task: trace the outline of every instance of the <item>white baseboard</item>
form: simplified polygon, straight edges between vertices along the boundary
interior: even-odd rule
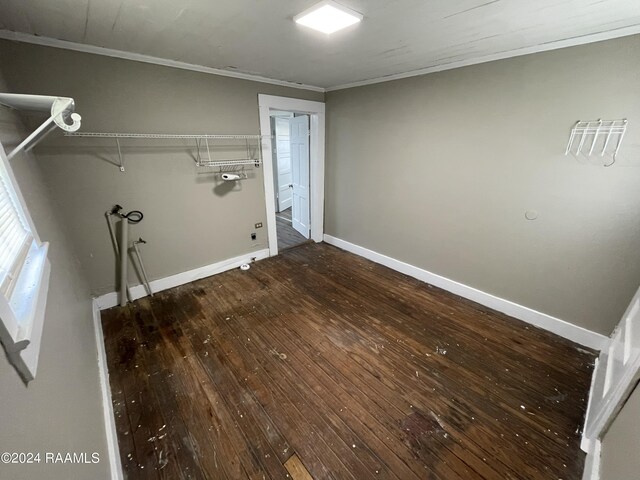
[[[150,286],[154,293],[182,285],[238,267],[245,263],[250,263],[254,260],[260,260],[269,257],[269,249],[264,249],[225,260],[209,265],[156,280],[150,282]],[[95,298],[95,300],[100,310],[111,308],[118,305],[118,292],[111,292]],[[147,296],[148,294],[144,285],[138,285],[131,287],[131,294],[134,300]]]
[[[117,434],[113,409],[106,354],[99,307],[95,298],[92,303],[93,315],[93,319],[97,348],[97,352],[100,384],[102,397],[104,421],[107,445],[107,450],[109,457],[110,476],[111,480],[123,480],[123,474],[117,439]]]
[[[558,335],[584,346],[600,351],[608,342],[608,337],[543,313],[490,294],[439,275],[335,237],[324,234],[324,241],[330,244],[373,261],[410,276],[453,293]]]

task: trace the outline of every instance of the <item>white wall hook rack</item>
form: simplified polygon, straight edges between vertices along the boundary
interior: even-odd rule
[[[190,140],[195,141],[196,151],[196,165],[199,167],[215,167],[249,165],[259,166],[262,162],[260,145],[261,135],[218,135],[196,134],[180,134],[114,133],[86,132],[71,132],[64,135],[70,137],[99,138],[111,138],[115,139],[119,160],[119,167],[122,172],[125,172],[124,162],[120,140],[125,139],[173,139]],[[212,156],[210,142],[221,141],[221,140],[236,141],[243,141],[243,145],[246,150],[246,158],[230,159],[214,159]],[[203,149],[206,150],[206,157],[203,156]]]
[[[577,157],[581,155],[588,157],[596,155],[603,157],[606,155],[612,157],[612,161],[604,166],[610,166],[614,164],[625,134],[628,122],[627,119],[617,120],[603,120],[599,119],[594,121],[578,121],[572,129],[566,149],[565,155],[571,154]]]
[[[66,97],[62,97],[35,95],[0,93],[0,104],[21,111],[39,111],[49,113],[50,117],[26,138],[8,154],[8,159],[12,158],[21,151],[29,151],[49,133],[57,127],[66,132],[75,132],[81,127],[81,116],[74,112],[75,106],[74,99]]]

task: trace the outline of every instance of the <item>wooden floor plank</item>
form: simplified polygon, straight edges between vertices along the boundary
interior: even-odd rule
[[[223,352],[228,363],[237,377],[245,382],[267,413],[280,428],[288,432],[289,436],[284,448],[280,445],[281,449],[282,461],[287,458],[293,448],[305,453],[305,459],[309,464],[315,479],[334,478],[315,453],[318,452],[323,455],[324,461],[334,465],[339,461],[327,447],[324,442],[316,443],[311,450],[305,442],[308,438],[310,428],[303,416],[301,416],[295,404],[286,394],[290,389],[288,385],[283,386],[273,380],[269,373],[270,366],[248,354],[243,345],[238,345],[239,336],[227,328],[227,323],[233,320],[234,313],[229,316],[213,315],[208,320],[218,322],[219,329],[214,332],[214,341],[220,352]],[[271,424],[267,423],[266,427],[270,436],[272,433]],[[264,423],[261,428],[266,428]]]
[[[240,414],[234,406],[226,401],[222,393],[224,386],[217,382],[211,382],[206,371],[200,363],[199,357],[204,355],[204,351],[199,348],[203,343],[193,332],[191,322],[185,321],[185,317],[181,309],[182,304],[175,301],[175,297],[164,297],[159,307],[160,311],[171,310],[180,324],[182,333],[178,341],[181,346],[179,353],[174,352],[173,356],[179,366],[177,378],[181,379],[183,386],[180,397],[185,406],[186,413],[184,420],[189,427],[191,436],[197,447],[194,457],[213,458],[216,471],[219,467],[218,458],[234,459],[229,462],[222,462],[223,468],[229,478],[261,478],[263,473],[261,458],[253,453],[250,445],[245,442],[241,430],[238,425]],[[166,350],[171,350],[172,345],[165,345]],[[213,476],[214,472],[208,472],[207,477]],[[202,416],[206,408],[208,416]],[[185,353],[182,357],[182,362],[179,356]]]
[[[350,409],[349,415],[353,412],[365,427],[371,431],[389,451],[392,456],[391,461],[386,462],[388,466],[401,474],[401,478],[411,478],[411,474],[407,473],[403,464],[398,464],[393,455],[402,455],[401,462],[407,461],[411,465],[416,463],[415,459],[411,459],[408,451],[394,451],[394,442],[406,442],[406,433],[400,428],[402,420],[416,414],[417,410],[400,395],[387,395],[375,375],[366,376],[370,373],[353,362],[339,358],[335,351],[324,348],[318,343],[313,347],[308,342],[308,338],[299,337],[296,332],[289,335],[296,335],[295,340],[296,350],[291,353],[297,356],[302,364],[310,363],[319,366],[321,373],[317,376],[323,379],[326,389],[343,400],[343,405],[352,405],[361,403],[360,409]],[[493,478],[499,475],[485,464],[477,468],[480,464],[469,449],[464,449],[464,455],[458,456],[479,475],[485,478]],[[449,444],[436,436],[445,433],[431,421],[430,428],[420,434],[428,436],[438,444],[442,444],[449,450]],[[332,385],[328,378],[340,379]],[[382,449],[381,458],[386,459],[386,451]],[[419,477],[424,472],[418,471],[412,473]],[[359,416],[360,412],[365,412],[363,416]],[[328,351],[332,352],[327,355],[323,353]],[[307,357],[300,357],[301,352]],[[363,438],[368,438],[365,431]],[[378,423],[382,423],[382,427],[378,427]],[[491,469],[491,475],[487,474]]]
[[[521,408],[526,405],[530,407],[529,402],[530,398],[529,394],[526,390],[527,388],[526,384],[522,383],[522,389],[525,393],[519,392],[521,394],[515,398],[511,397],[514,389],[504,383],[499,386],[503,387],[500,389],[496,389],[502,398],[494,398],[494,400],[499,402],[501,401],[517,405]],[[486,356],[482,359],[478,360],[478,365],[477,369],[480,372],[474,372],[473,368],[470,370],[463,368],[458,368],[455,370],[457,375],[461,373],[470,374],[468,373],[480,375],[478,379],[481,382],[492,384],[495,380],[486,374],[482,374],[483,365],[488,363]],[[554,411],[552,411],[548,422],[543,425],[538,425],[550,429],[551,430],[553,426],[553,434],[550,439],[564,446],[563,442],[569,438],[558,438],[556,434],[558,424],[566,419],[561,415],[553,418]],[[521,420],[527,423],[533,423],[533,419],[543,417],[537,414],[532,416],[530,412],[515,412],[519,414]],[[459,358],[465,355],[464,351],[460,351],[457,356],[453,355],[449,355],[447,361],[459,362]],[[567,419],[571,425],[575,426],[576,422],[581,420],[581,415],[576,417]],[[479,385],[480,383],[472,378],[468,381],[464,385]],[[397,343],[404,345],[413,341],[411,334],[407,339]],[[314,295],[317,289],[310,289],[309,295]],[[574,431],[572,435],[573,439],[577,439],[579,437]],[[384,323],[391,323],[394,321],[390,318]],[[571,409],[570,413],[575,415],[575,409]],[[418,357],[417,351],[415,355],[411,355],[414,357]],[[538,405],[538,410],[542,408],[542,406]],[[380,310],[378,310],[379,317],[381,314]],[[558,452],[553,452],[554,456]],[[486,382],[485,379],[490,381],[491,382]],[[356,319],[355,315],[352,320]],[[344,289],[340,292],[344,293]],[[393,331],[397,333],[397,329]],[[396,347],[395,343],[392,347]],[[584,388],[588,387],[586,384]],[[435,358],[439,358],[437,355]],[[407,360],[408,362],[413,360]]]
[[[391,479],[580,479],[585,458],[579,449],[580,432],[595,354],[566,340],[326,244],[305,244],[253,265],[249,272],[231,271],[103,312],[103,326],[117,430],[126,479],[265,479],[307,474],[315,480],[377,478]]]
[[[366,424],[368,429],[376,428],[378,435],[382,438],[393,438],[397,441],[403,442],[402,435],[407,435],[400,429],[400,422],[391,421],[385,426],[380,424],[378,420],[367,412],[376,406],[370,403],[361,404],[358,398],[349,394],[348,390],[354,390],[353,386],[346,386],[330,380],[324,383],[324,392],[323,398],[328,399],[337,394],[340,398],[334,411],[344,412],[345,420],[356,419],[361,414],[364,418],[352,425],[359,431],[363,438],[367,437],[367,431],[357,428]],[[312,361],[298,356],[303,347],[303,341],[295,340],[295,350],[289,350],[286,344],[265,330],[263,334],[270,340],[270,345],[278,345],[280,349],[289,352],[291,357],[296,357],[299,361],[290,363],[299,378],[308,383],[309,379],[314,378],[316,374],[311,370],[311,366],[317,365],[317,358]],[[452,479],[459,478],[458,474],[449,468],[448,463],[457,463],[457,469],[465,474],[464,478],[469,478],[465,466],[456,458],[448,458],[446,463],[440,458],[430,454],[431,460],[422,466],[429,469],[436,478]],[[402,474],[402,478],[411,478],[414,474],[420,477],[425,474],[423,468],[419,468],[417,472],[413,474],[402,469],[402,465],[395,462],[392,454],[390,459],[398,473]],[[247,297],[242,299],[242,303],[250,302],[250,292],[254,291],[254,286],[246,282],[251,276],[244,276],[239,291],[243,293],[247,292]],[[280,306],[280,311],[297,304],[291,300],[287,301],[288,295],[283,295],[271,300],[274,302],[283,301],[288,303]],[[434,446],[442,443],[440,438],[432,431],[425,431],[421,433],[430,435]],[[390,458],[386,455],[391,453],[384,449],[376,449],[375,454],[381,458]],[[281,338],[286,338],[296,333],[289,329],[282,329]],[[275,333],[280,322],[272,322],[269,330]],[[379,418],[386,419],[388,412],[378,411]],[[300,325],[294,330],[299,331],[305,327]],[[375,471],[379,474],[383,469],[378,467]],[[393,430],[400,432],[399,437]],[[336,372],[332,372],[335,380]],[[245,334],[251,334],[248,329]],[[323,411],[329,410],[323,407]]]
[[[192,295],[189,302],[182,302],[173,307],[183,310],[186,322],[190,327],[193,349],[201,366],[208,373],[210,383],[219,386],[218,391],[224,402],[231,410],[236,412],[235,419],[237,429],[243,436],[243,441],[251,455],[258,462],[259,470],[252,475],[259,477],[267,472],[271,478],[281,478],[287,474],[281,461],[288,457],[288,444],[284,437],[262,408],[251,391],[227,364],[227,360],[215,334],[218,330],[211,331],[200,326],[207,321],[200,309],[189,308],[199,304],[197,295]]]
[[[550,445],[549,440],[555,442],[562,443],[563,439],[561,439],[554,435],[551,435],[550,438],[544,439],[541,441],[544,446],[543,451],[536,450],[536,453],[541,453],[540,458],[540,468],[545,468],[547,461],[544,454],[544,451],[549,450]],[[410,364],[414,360],[407,355],[405,358],[400,357],[399,365],[398,363],[397,367],[399,372],[406,369],[404,364]],[[521,421],[528,423],[530,423],[531,419],[528,414],[520,413],[517,408],[515,412]],[[525,440],[524,439],[526,448],[533,448],[536,446],[534,441],[530,438],[531,439]],[[397,348],[397,342],[392,342],[389,346],[386,351],[388,352]],[[350,326],[353,330],[357,315],[353,314],[351,318],[351,322]],[[471,394],[484,396],[485,392],[476,390],[471,392]],[[246,292],[251,291],[250,285],[246,285],[239,291]],[[458,384],[458,389],[463,391],[468,388],[466,384]],[[410,370],[411,372],[411,377],[408,378],[411,380],[416,380],[412,376],[415,368],[420,368],[413,365]],[[558,455],[558,449],[554,450],[550,450],[547,455]],[[512,398],[512,403],[516,403],[518,407],[522,406],[519,399],[513,400]],[[439,383],[439,391],[446,391],[446,387]],[[472,378],[469,383],[471,385],[475,385],[479,383]],[[505,421],[513,422],[516,421],[514,418],[506,418]],[[401,342],[404,343],[411,341],[407,338]],[[434,359],[447,358],[447,357],[444,357],[435,356]],[[554,427],[554,431],[553,433],[557,432],[557,428],[552,424],[550,425]],[[456,370],[456,373],[465,373],[460,370]],[[341,332],[339,336],[344,337],[344,332]],[[501,402],[501,399],[493,399],[497,402]],[[538,438],[539,437],[533,434],[534,438]],[[494,412],[495,415],[499,414],[499,410],[498,413]],[[318,333],[322,335],[323,331]],[[438,374],[438,372],[436,371],[433,373]],[[448,389],[451,391],[455,391],[456,390]],[[281,295],[284,296],[286,299],[286,295]],[[416,355],[410,355],[414,357]]]
[[[250,292],[253,290],[251,285],[247,284],[245,280],[243,283],[240,279],[242,288],[239,289],[239,293],[236,295],[242,295],[242,297],[246,297],[243,302],[251,301],[247,298],[251,294],[245,292]],[[450,472],[442,474],[443,478],[455,478],[455,474]],[[439,391],[444,395],[449,395],[446,390],[441,385]],[[402,384],[396,394],[398,396],[403,395],[402,390]],[[288,305],[282,305],[280,308],[281,311],[286,309]],[[385,367],[381,365],[380,370],[385,372]],[[298,331],[301,327],[297,325],[294,330]],[[322,332],[317,332],[315,336],[321,336]],[[414,384],[415,378],[410,378],[411,382],[409,382]],[[538,469],[534,469],[532,473],[533,474],[537,473]],[[371,363],[375,363],[377,359],[371,359]],[[398,370],[400,370],[405,366],[401,365]],[[353,328],[353,322],[350,324],[350,328]],[[497,454],[501,454],[502,452],[498,450]],[[289,302],[289,306],[291,306],[293,302]],[[446,469],[446,465],[440,467]],[[296,342],[296,347],[300,344]],[[506,454],[504,458],[509,458]],[[248,276],[245,276],[244,279],[248,278]],[[284,298],[288,297],[285,294]],[[353,317],[350,319],[353,321]],[[351,363],[353,364],[353,360]],[[433,467],[433,460],[432,465]]]
[[[298,415],[312,425],[314,434],[318,436],[318,441],[327,445],[330,453],[324,458],[332,463],[324,465],[339,478],[365,478],[372,473],[356,455],[351,450],[351,445],[336,432],[325,415],[320,415],[308,397],[309,391],[303,388],[284,366],[281,358],[273,353],[271,348],[264,345],[260,348],[256,347],[256,338],[252,343],[246,332],[241,331],[237,321],[230,321],[225,324],[233,333],[233,338],[250,354],[257,358],[266,353],[263,359],[264,372],[273,385],[279,385],[283,393],[291,399],[293,407],[289,411],[289,415]],[[234,310],[245,316],[253,315],[245,307],[235,305]],[[219,303],[226,298],[231,298],[233,291],[227,291],[217,299]]]
[[[286,461],[285,466],[288,472],[291,476],[292,480],[313,480],[313,479],[296,454],[294,454]]]

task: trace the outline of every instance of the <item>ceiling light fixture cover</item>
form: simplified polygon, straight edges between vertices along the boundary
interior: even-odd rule
[[[325,0],[317,4],[294,17],[294,21],[298,24],[309,27],[327,34],[330,34],[359,22],[363,19],[363,15],[348,8],[329,0]]]

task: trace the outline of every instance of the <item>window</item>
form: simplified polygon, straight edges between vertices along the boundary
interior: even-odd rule
[[[9,297],[26,258],[29,247],[33,239],[29,228],[21,213],[21,209],[6,171],[3,167],[0,171],[0,293]]]
[[[36,374],[48,287],[50,268],[47,258],[48,244],[40,242],[32,223],[1,143],[0,146],[0,339],[9,360],[26,383],[34,379]],[[24,160],[18,157],[17,161]]]

